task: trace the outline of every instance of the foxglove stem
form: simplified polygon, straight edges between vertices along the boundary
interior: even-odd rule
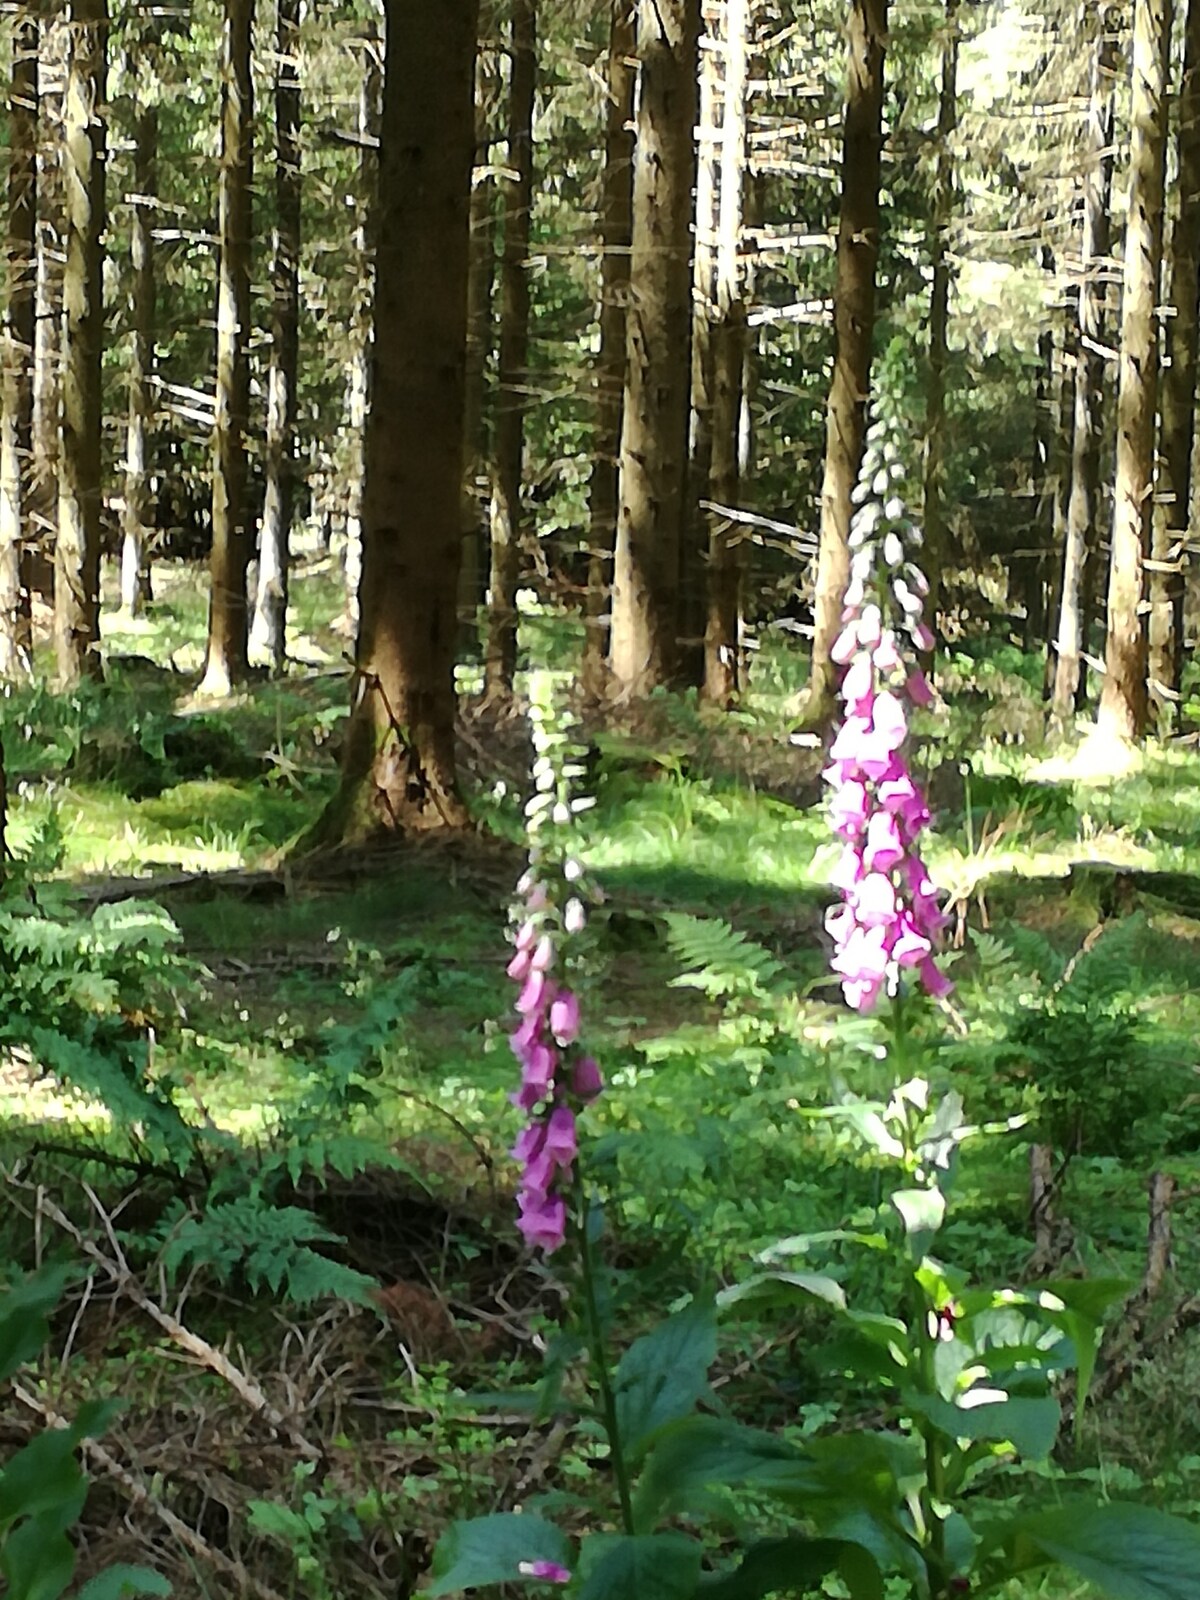
[[[600,1316],[596,1292],[595,1265],[589,1234],[586,1198],[577,1162],[574,1181],[574,1196],[579,1245],[578,1255],[583,1292],[587,1339],[594,1383],[600,1398],[601,1418],[609,1445],[610,1457],[619,1500],[623,1532],[632,1536],[635,1532],[630,1481],[624,1456],[614,1391],[606,1357],[604,1325]]]

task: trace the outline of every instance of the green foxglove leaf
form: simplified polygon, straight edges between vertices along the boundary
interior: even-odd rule
[[[845,1293],[841,1285],[826,1275],[814,1273],[776,1271],[756,1275],[721,1292],[717,1302],[723,1307],[746,1301],[752,1302],[759,1307],[765,1304],[789,1304],[799,1297],[820,1299],[839,1311],[845,1310],[847,1305]]]
[[[622,1356],[615,1375],[615,1397],[618,1429],[627,1460],[636,1461],[656,1430],[689,1414],[697,1402],[708,1393],[708,1372],[716,1357],[716,1328],[714,1311],[711,1305],[695,1304],[658,1325],[650,1333],[636,1340]]]
[[[521,1571],[522,1566],[545,1560],[568,1570],[572,1565],[571,1546],[558,1528],[533,1515],[501,1513],[454,1524],[439,1540],[432,1563],[431,1580],[423,1592],[431,1596],[446,1595],[477,1587],[528,1580],[533,1575]]]
[[[638,1527],[649,1527],[662,1515],[683,1508],[699,1492],[711,1486],[736,1487],[754,1485],[767,1490],[782,1488],[819,1492],[822,1482],[805,1455],[776,1436],[719,1417],[691,1416],[662,1431],[652,1447],[639,1483],[635,1516]]]
[[[870,1600],[883,1594],[882,1581],[873,1559],[862,1547],[837,1540],[795,1536],[763,1541],[749,1548],[736,1569],[703,1579],[697,1594],[705,1600],[761,1600],[765,1596],[778,1594],[798,1595],[819,1592],[826,1577],[837,1574],[853,1577],[855,1599]]]
[[[133,1596],[147,1595],[166,1597],[172,1593],[171,1586],[165,1577],[149,1568],[125,1564],[119,1564],[105,1570],[90,1580],[79,1593],[78,1600],[127,1600]]]
[[[905,1401],[910,1409],[926,1417],[947,1438],[1007,1442],[1024,1458],[1032,1460],[1044,1459],[1053,1447],[1061,1419],[1059,1403],[1051,1397],[1007,1397],[970,1404],[971,1393],[956,1405],[937,1396],[909,1394]]]
[[[1148,1507],[1122,1504],[1093,1505],[1083,1504],[1021,1518],[1008,1526],[1006,1541],[1017,1571],[1053,1562],[1066,1566],[1113,1600],[1195,1600],[1200,1593],[1200,1527]]]
[[[636,1536],[620,1536],[605,1541],[607,1548],[589,1572],[579,1592],[579,1600],[650,1600],[691,1600],[697,1591],[701,1562],[701,1546],[682,1533],[665,1532]]]

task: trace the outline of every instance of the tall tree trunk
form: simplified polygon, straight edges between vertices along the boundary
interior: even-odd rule
[[[470,196],[474,135],[473,94],[476,11],[474,0],[388,0],[384,95],[379,152],[379,200],[372,401],[367,429],[361,622],[352,705],[339,790],[317,831],[320,837],[346,840],[401,828],[424,829],[464,825],[467,819],[456,785],[454,660],[462,485],[466,291],[469,266]]]
[[[1062,573],[1055,670],[1050,711],[1051,726],[1066,727],[1080,694],[1082,653],[1085,645],[1083,618],[1086,571],[1095,564],[1098,547],[1098,497],[1103,417],[1104,344],[1107,294],[1104,280],[1110,248],[1115,96],[1116,46],[1101,17],[1094,49],[1089,113],[1088,162],[1085,170],[1082,254],[1075,337],[1070,485]],[[1089,0],[1085,0],[1087,14],[1095,15]]]
[[[152,531],[152,516],[148,440],[154,408],[156,287],[153,241],[153,214],[157,201],[157,161],[159,118],[157,103],[139,104],[134,121],[134,170],[131,227],[131,338],[120,589],[122,608],[131,617],[139,615],[150,596],[149,542]],[[135,73],[146,66],[145,59],[133,64]]]
[[[485,656],[485,688],[489,695],[505,698],[512,692],[517,652],[517,594],[522,526],[521,496],[525,415],[528,405],[528,353],[530,298],[528,262],[533,186],[533,126],[537,63],[535,0],[512,0],[511,51],[503,250],[500,271],[500,322],[491,507],[491,556]]]
[[[683,520],[676,627],[677,641],[674,680],[682,687],[703,683],[707,548],[709,541],[709,518],[703,503],[711,494],[713,438],[714,339],[719,190],[721,74],[719,51],[720,16],[723,0],[702,0],[701,19],[699,101],[696,134],[696,182],[695,187],[690,411],[686,506]]]
[[[600,339],[594,374],[593,454],[589,487],[589,554],[582,673],[585,692],[597,698],[605,688],[608,641],[607,611],[611,602],[613,557],[618,507],[618,469],[626,362],[626,319],[629,291],[634,134],[632,125],[636,76],[633,0],[611,0],[605,140],[600,223],[601,244]]]
[[[495,52],[481,49],[476,65],[475,152],[471,199],[471,252],[468,284],[464,422],[465,462],[462,507],[462,556],[460,568],[458,606],[460,623],[468,649],[473,651],[477,643],[478,611],[484,596],[481,484],[487,471],[489,431],[485,414],[486,369],[492,343],[492,318],[496,257],[496,187],[491,168],[492,117],[498,91]]]
[[[625,693],[642,694],[672,678],[676,656],[677,597],[688,456],[690,283],[692,192],[695,175],[694,129],[697,110],[699,0],[638,0],[637,29],[640,81],[634,162],[626,377],[620,459],[620,502],[615,556],[610,660],[614,681]]]
[[[955,165],[953,143],[958,117],[959,0],[945,0],[936,155],[930,225],[931,281],[923,475],[923,517],[926,555],[925,570],[929,587],[925,614],[936,639],[941,637],[938,620],[943,574],[950,555],[945,505],[946,411],[950,295],[953,275],[948,239],[954,216]]]
[[[68,32],[68,21],[61,11],[51,20],[43,18],[40,61],[40,108],[44,128],[52,130],[38,139],[38,216],[36,232],[35,311],[31,456],[29,463],[32,524],[26,531],[45,552],[51,552],[58,522],[58,486],[60,443],[63,250],[66,230],[61,127],[64,101]]]
[[[247,573],[252,545],[247,479],[246,435],[249,410],[248,341],[251,329],[251,255],[253,148],[251,41],[254,0],[225,0],[221,64],[221,153],[218,198],[219,268],[217,312],[216,399],[213,451],[212,536],[207,659],[200,693],[223,697],[246,676],[248,633]]]
[[[58,679],[67,686],[100,672],[98,615],[101,518],[102,355],[104,338],[102,237],[105,224],[106,55],[108,28],[106,0],[76,0],[71,9],[64,111],[67,240],[64,288],[61,451],[55,569],[55,648]]]
[[[746,160],[746,117],[750,0],[724,0],[724,80],[716,266],[716,323],[712,330],[712,441],[709,498],[715,507],[735,508],[739,493],[739,462],[746,338],[746,325],[739,267]],[[727,705],[740,689],[740,647],[742,546],[730,517],[719,509],[709,512],[704,689],[705,699]]]
[[[1164,706],[1177,707],[1180,693],[1184,642],[1184,602],[1183,547],[1188,531],[1195,410],[1200,281],[1200,0],[1189,0],[1185,20],[1185,53],[1177,135],[1179,208],[1171,235],[1167,299],[1174,313],[1166,323],[1167,364],[1162,376],[1160,457],[1162,472],[1161,493],[1155,509],[1148,674],[1163,696]]]
[[[359,273],[354,303],[350,358],[347,376],[346,546],[345,551],[346,607],[347,631],[356,638],[360,627],[359,603],[362,569],[362,529],[366,424],[370,406],[374,321],[376,208],[378,204],[378,162],[376,149],[382,88],[382,62],[379,41],[371,35],[366,39],[358,111],[358,133],[362,143],[359,167],[358,216],[355,238]]]
[[[12,22],[9,121],[10,152],[6,260],[6,305],[3,329],[3,387],[0,396],[0,677],[11,678],[30,673],[32,648],[26,533],[30,504],[30,468],[36,261],[38,79],[39,25],[36,11],[22,7]]]
[[[276,134],[275,193],[276,219],[272,269],[273,291],[271,356],[268,377],[265,495],[259,545],[259,569],[250,645],[266,654],[277,673],[285,660],[290,541],[295,498],[297,390],[299,359],[299,309],[298,286],[301,223],[300,70],[300,0],[276,0],[275,130]]]
[[[1143,612],[1145,555],[1149,541],[1159,360],[1156,317],[1162,251],[1166,116],[1166,80],[1171,24],[1172,0],[1136,0],[1134,16],[1132,127],[1127,231],[1125,246],[1114,519],[1108,597],[1105,677],[1098,718],[1099,730],[1108,737],[1132,742],[1145,733],[1147,706],[1147,639]]]
[[[879,199],[887,0],[851,0],[848,26],[849,62],[834,303],[834,361],[827,415],[827,431],[814,611],[815,628],[810,679],[803,718],[809,727],[823,727],[833,716],[838,670],[830,653],[839,630],[849,571],[848,539],[852,494],[861,460],[869,395],[880,218]]]

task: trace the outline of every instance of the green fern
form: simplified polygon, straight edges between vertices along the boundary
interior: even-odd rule
[[[781,964],[762,946],[721,919],[694,917],[680,912],[666,912],[664,916],[669,946],[686,970],[672,982],[673,986],[696,988],[710,998],[761,996],[771,989],[784,970]]]
[[[312,1247],[319,1244],[335,1245],[343,1242],[309,1212],[297,1207],[268,1205],[256,1197],[244,1196],[229,1202],[210,1205],[202,1215],[188,1215],[180,1221],[163,1223],[155,1240],[162,1245],[162,1262],[170,1274],[197,1267],[211,1271],[223,1285],[241,1278],[254,1292],[265,1289],[298,1306],[329,1297],[369,1304],[375,1280],[335,1261]]]

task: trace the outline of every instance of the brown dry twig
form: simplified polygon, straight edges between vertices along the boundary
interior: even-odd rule
[[[253,1593],[260,1600],[283,1600],[279,1593],[251,1574],[243,1564],[208,1543],[198,1532],[161,1502],[139,1478],[127,1468],[101,1443],[93,1439],[83,1439],[82,1444],[83,1453],[121,1487],[132,1503],[147,1508],[186,1549],[233,1580],[242,1592]],[[12,1385],[13,1393],[25,1406],[43,1418],[50,1427],[65,1427],[66,1420],[17,1380]]]
[[[279,1411],[257,1383],[220,1350],[195,1333],[150,1298],[130,1270],[118,1243],[112,1222],[93,1191],[85,1183],[84,1188],[113,1248],[115,1260],[106,1255],[39,1187],[36,1191],[36,1208],[72,1239],[79,1249],[112,1281],[113,1285],[154,1322],[187,1355],[222,1378],[250,1409],[262,1417],[277,1433],[284,1435],[307,1461],[322,1461],[322,1452],[302,1435],[294,1422]],[[35,1187],[9,1174],[9,1183],[26,1190]]]

